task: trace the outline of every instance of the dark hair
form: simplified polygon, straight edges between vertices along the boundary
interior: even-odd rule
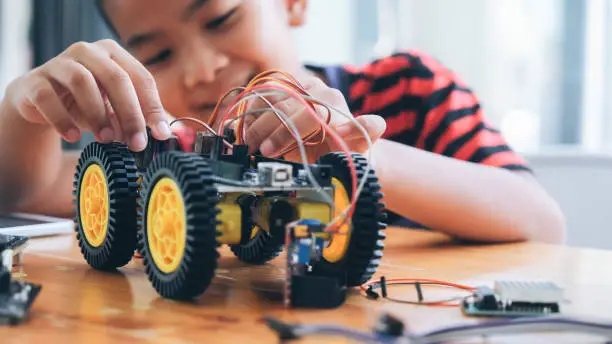
[[[104,7],[104,0],[95,0],[95,7],[96,7],[101,18],[116,39],[120,36],[110,20],[106,11]]]

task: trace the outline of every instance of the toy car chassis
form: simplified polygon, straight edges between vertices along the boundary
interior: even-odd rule
[[[305,165],[248,153],[248,146],[232,145],[231,153],[225,146],[231,135],[221,136],[199,132],[193,150],[189,152],[182,150],[177,137],[161,142],[149,135],[149,144],[143,152],[134,153],[120,143],[105,144],[94,142],[85,147],[79,160],[74,179],[75,228],[79,245],[84,258],[91,267],[100,270],[118,269],[130,262],[136,250],[142,255],[148,277],[156,291],[164,298],[184,300],[195,298],[204,293],[213,279],[219,258],[218,247],[227,244],[238,259],[251,264],[263,264],[277,257],[285,247],[286,224],[307,218],[327,224],[351,203],[351,177],[347,156],[341,153],[325,154],[314,164],[308,165],[317,183],[335,202],[331,205],[325,202],[320,192],[306,175]],[[327,241],[321,251],[322,257],[310,269],[310,274],[337,279],[339,284],[349,287],[361,285],[374,274],[382,255],[385,224],[384,206],[377,177],[371,170],[356,204],[351,220]],[[351,154],[360,179],[368,165],[365,158],[358,154]]]

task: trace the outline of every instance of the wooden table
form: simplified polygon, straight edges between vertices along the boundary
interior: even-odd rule
[[[134,261],[119,273],[105,273],[92,270],[83,260],[71,235],[32,240],[24,257],[23,271],[15,273],[17,278],[43,284],[43,290],[34,305],[28,323],[14,328],[0,328],[0,343],[99,343],[112,344],[145,342],[168,343],[276,343],[276,335],[261,322],[262,316],[271,315],[286,321],[309,323],[336,323],[368,331],[381,311],[388,311],[402,318],[414,332],[428,331],[444,326],[473,323],[482,319],[464,317],[458,308],[429,307],[400,304],[384,300],[368,300],[355,289],[345,306],[335,310],[285,310],[281,303],[281,258],[267,266],[249,268],[224,251],[220,269],[213,285],[198,302],[191,304],[179,303],[161,299],[152,288],[139,261]],[[566,288],[566,298],[570,301],[562,307],[567,315],[592,315],[612,318],[612,252],[552,246],[532,243],[500,245],[456,245],[443,235],[390,228],[380,273],[389,278],[433,278],[473,285],[490,283],[496,279],[536,280],[549,279]],[[548,335],[494,337],[485,343],[530,342],[601,342],[599,337],[572,336],[563,334],[551,341]],[[455,290],[424,289],[427,299],[458,294]],[[397,287],[392,290],[395,296],[415,297],[414,287]],[[301,342],[312,343],[348,341],[332,337],[311,337]],[[474,338],[471,342],[482,343],[482,339]]]

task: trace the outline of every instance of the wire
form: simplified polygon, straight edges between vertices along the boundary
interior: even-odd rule
[[[189,121],[194,122],[202,126],[208,131],[214,135],[218,135],[217,134],[209,125],[202,121],[198,119],[190,117],[183,117],[175,119],[171,122],[170,122],[169,126],[171,127],[176,123],[184,121]],[[231,148],[232,148],[232,144],[228,142],[228,141],[224,139],[224,143],[226,147]]]
[[[270,94],[264,95],[254,91],[244,94],[241,99],[227,111],[231,114],[236,108],[241,107],[249,100],[253,98],[258,98],[264,102],[268,107],[266,111],[258,112],[256,113],[274,112],[282,123],[296,140],[304,140],[300,137],[299,132],[294,133],[289,126],[288,122],[289,116],[280,116],[277,111],[279,111],[265,96]],[[246,127],[238,125],[237,131],[237,144],[246,144],[242,138],[246,135],[245,133]],[[247,113],[242,111],[233,118],[240,123],[244,123],[247,116],[243,116]],[[222,126],[234,121],[230,120],[227,122],[220,122],[217,131],[222,133]],[[284,95],[286,94],[274,91],[271,95]],[[279,157],[285,154],[278,154],[272,157]]]
[[[308,95],[301,94],[290,87],[283,85],[270,84],[268,85],[257,85],[243,91],[237,98],[230,108],[223,117],[222,123],[227,119],[236,108],[238,104],[238,116],[244,111],[245,104],[239,100],[246,95],[255,91],[265,89],[276,89],[284,92],[284,96],[289,96],[298,100],[305,108],[307,113],[316,117],[317,120],[320,120],[313,105],[306,101],[304,97]],[[309,145],[317,145],[325,142],[325,134],[318,143],[307,142],[318,134],[319,130],[315,130],[304,137],[303,140]],[[243,134],[244,130],[244,120],[241,120],[238,125],[237,136],[239,144],[244,143],[246,139]],[[274,157],[282,156],[296,149],[296,148],[293,144],[277,153]],[[331,112],[328,108],[328,115],[324,123],[321,123],[323,128],[331,122]],[[273,106],[268,100],[262,97],[262,99],[271,107]],[[288,129],[287,122],[281,119],[281,123]]]
[[[447,341],[454,339],[478,336],[486,336],[506,334],[513,334],[531,332],[549,332],[554,331],[577,332],[581,332],[603,336],[608,338],[612,338],[612,324],[599,321],[595,321],[583,319],[560,316],[547,316],[543,317],[532,317],[507,320],[493,321],[475,324],[454,326],[440,329],[418,335],[411,335],[411,343],[420,344],[438,343],[442,341]]]
[[[262,99],[280,120],[282,125],[288,129],[296,142],[281,150],[276,156],[282,156],[296,149],[300,149],[300,154],[306,169],[309,178],[318,191],[321,191],[321,187],[316,181],[309,168],[309,164],[304,147],[325,143],[326,133],[330,135],[347,157],[351,178],[352,199],[348,207],[328,224],[327,231],[333,232],[351,219],[359,196],[370,174],[372,141],[364,127],[356,120],[352,114],[347,114],[332,106],[311,96],[297,80],[290,75],[279,71],[272,70],[261,73],[253,78],[246,87],[239,87],[229,90],[217,103],[210,117],[207,125],[201,121],[187,117],[181,120],[190,120],[202,125],[209,131],[214,132],[211,126],[218,120],[220,113],[220,105],[234,92],[239,92],[221,118],[217,135],[222,136],[222,129],[233,112],[237,110],[236,118],[238,118],[236,135],[237,143],[241,144],[246,141],[245,124],[246,101],[255,97]],[[358,186],[357,183],[357,170],[347,145],[337,133],[329,127],[332,109],[349,119],[363,133],[368,145],[367,168]],[[257,92],[271,89],[277,92],[273,94],[297,99],[305,108],[307,113],[320,123],[320,127],[307,134],[302,138],[287,114],[281,114],[265,96],[271,95],[270,91],[266,94]],[[322,106],[328,113],[324,121],[316,111],[315,105]],[[311,140],[320,135],[320,140],[315,143]],[[231,144],[224,140],[225,145],[231,148]],[[328,194],[324,192],[326,200],[330,199]],[[277,73],[282,77],[272,77]]]
[[[342,326],[335,326],[327,324],[301,325],[283,323],[275,319],[267,318],[266,322],[270,328],[285,338],[298,339],[307,335],[326,334],[341,336],[366,343],[399,343],[422,344],[437,344],[453,340],[458,340],[462,338],[510,334],[540,333],[558,331],[584,333],[590,335],[598,335],[608,339],[612,339],[612,323],[578,318],[555,316],[545,316],[541,317],[532,317],[483,322],[475,324],[451,326],[423,333],[408,333],[392,334],[379,331],[365,332]]]
[[[343,152],[347,157],[352,178],[352,190],[353,200],[345,210],[334,219],[333,219],[325,230],[329,232],[335,232],[340,229],[341,225],[347,222],[347,218],[351,218],[354,207],[364,185],[367,180],[369,173],[369,167],[359,183],[360,188],[357,188],[357,174],[354,162],[346,144],[326,123],[321,123],[330,133],[333,139],[343,148]],[[226,122],[226,118],[234,109],[250,99],[255,97],[260,98],[270,95],[281,95],[292,94],[292,92],[282,87],[267,86],[262,89],[272,88],[275,92],[260,93],[254,92],[250,94],[243,95],[242,98],[235,102],[227,112],[220,124],[218,130],[220,133],[222,130],[222,124]],[[293,124],[287,115],[280,115],[279,111],[272,104],[268,102],[275,113],[283,122]],[[309,162],[305,156],[305,152],[301,151],[305,166],[308,166]],[[299,137],[299,131],[294,127],[289,130],[294,131],[293,137]],[[315,119],[321,122],[321,119],[315,114],[311,114]],[[357,126],[361,126],[359,122],[355,120]],[[239,120],[244,122],[244,117]],[[306,101],[300,98],[302,102]],[[368,133],[363,129],[366,134]],[[337,221],[343,221],[340,223]],[[369,158],[368,165],[369,166]]]
[[[447,286],[468,291],[474,291],[477,289],[471,286],[454,283],[441,280],[433,279],[420,278],[418,279],[385,279],[388,285],[392,283],[395,284],[401,283],[408,284],[412,284],[416,282],[440,285]],[[359,287],[365,291],[368,286],[379,284],[381,283],[381,279],[375,280],[367,282]]]
[[[456,303],[456,301],[461,301],[466,298],[463,296],[458,296],[443,300],[429,301],[424,301],[421,289],[421,286],[425,285],[432,286],[441,286],[450,287],[473,293],[477,289],[473,287],[434,279],[391,279],[387,280],[384,276],[377,280],[368,282],[359,287],[365,292],[366,296],[372,298],[378,298],[379,294],[375,292],[376,287],[382,290],[382,297],[394,302],[417,305],[448,307],[456,307],[460,305]],[[418,297],[418,301],[413,301],[391,297],[387,296],[387,287],[393,285],[414,285],[417,291]]]
[[[253,78],[246,87],[247,90],[251,90],[255,87],[267,84],[268,83],[278,83],[289,88],[302,96],[309,96],[309,94],[301,84],[295,78],[288,74],[277,70],[272,70],[263,72]],[[303,139],[306,146],[317,145],[325,142],[325,129],[321,127],[306,135]],[[243,134],[244,121],[240,121],[238,126],[239,142],[243,142],[244,137]],[[315,137],[321,132],[321,140],[318,142],[310,142],[310,139]],[[281,156],[295,149],[295,147],[289,147],[285,151],[278,155]],[[326,122],[329,124],[331,117],[331,111],[327,109],[328,114]],[[245,107],[244,105],[239,108],[239,114],[243,112]],[[310,107],[315,112],[314,104],[309,104],[306,108]],[[271,77],[278,73],[281,77],[279,78]]]
[[[370,137],[365,128],[356,120],[354,116],[343,111],[331,105],[327,104],[312,97],[307,96],[303,96],[303,98],[317,102],[330,109],[344,116],[358,128],[362,133],[366,141],[368,147],[367,152],[368,155],[366,159],[367,161],[365,172],[361,179],[356,191],[353,188],[353,200],[350,207],[349,207],[333,220],[332,219],[331,224],[334,224],[341,219],[351,218],[352,214],[349,216],[348,214],[354,207],[356,201],[360,195],[371,172],[372,148],[373,145]],[[257,93],[244,96],[244,97],[230,108],[228,112],[230,113],[243,102],[244,102],[255,97],[278,96],[286,95],[286,93],[282,91],[270,91],[261,93]],[[217,131],[221,132],[221,126]],[[349,158],[349,162],[352,162],[352,158]],[[294,138],[297,135],[293,134]],[[352,180],[355,181],[356,177]]]
[[[209,126],[213,126],[213,125],[217,118],[219,113],[219,110],[220,106],[225,99],[232,93],[237,91],[241,91],[241,92],[246,88],[244,87],[236,87],[227,91],[218,101],[209,118],[208,123]]]
[[[298,339],[309,335],[320,334],[336,335],[366,343],[376,343],[380,342],[378,335],[367,333],[363,333],[358,331],[346,329],[339,326],[327,325],[296,325],[284,323],[272,317],[265,317],[263,320],[268,326],[278,334],[281,340],[287,340]]]
[[[331,105],[309,96],[303,96],[304,99],[310,100],[319,104],[342,115],[350,121],[360,130],[364,137],[366,141],[368,149],[367,148],[368,155],[366,159],[367,163],[364,175],[361,179],[361,181],[357,189],[357,197],[360,195],[370,173],[371,167],[372,154],[372,150],[373,144],[369,135],[366,129],[356,119],[352,114],[349,114]],[[277,95],[273,91],[265,95]],[[346,218],[346,213],[343,213],[342,216]]]

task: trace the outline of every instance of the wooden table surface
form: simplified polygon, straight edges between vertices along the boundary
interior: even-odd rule
[[[419,332],[457,324],[468,324],[484,320],[463,316],[458,308],[425,307],[395,303],[387,300],[368,300],[355,289],[344,306],[334,310],[288,310],[283,308],[281,301],[282,258],[262,267],[249,267],[239,262],[224,248],[220,268],[211,288],[195,303],[179,303],[161,299],[149,284],[140,261],[134,261],[117,273],[105,273],[92,270],[83,260],[72,236],[32,239],[25,253],[22,271],[14,273],[16,278],[42,284],[43,288],[33,307],[28,323],[12,328],[0,328],[0,343],[103,343],[112,344],[145,342],[168,343],[277,343],[277,337],[260,320],[269,314],[283,320],[308,324],[315,323],[340,324],[369,331],[380,312],[387,311],[402,318],[412,331]],[[564,287],[567,301],[561,308],[566,315],[612,317],[612,252],[529,243],[498,245],[457,245],[441,235],[390,227],[384,257],[379,272],[389,278],[432,278],[475,285],[490,284],[496,279],[525,280],[551,280]],[[563,343],[601,342],[600,338],[563,334],[551,341],[550,335],[493,337],[486,340],[472,337],[470,343],[548,342]],[[424,289],[426,299],[458,295],[454,289]],[[344,339],[316,336],[300,341],[307,343],[335,342],[346,343]],[[399,297],[415,297],[414,287],[401,287],[389,290]]]

